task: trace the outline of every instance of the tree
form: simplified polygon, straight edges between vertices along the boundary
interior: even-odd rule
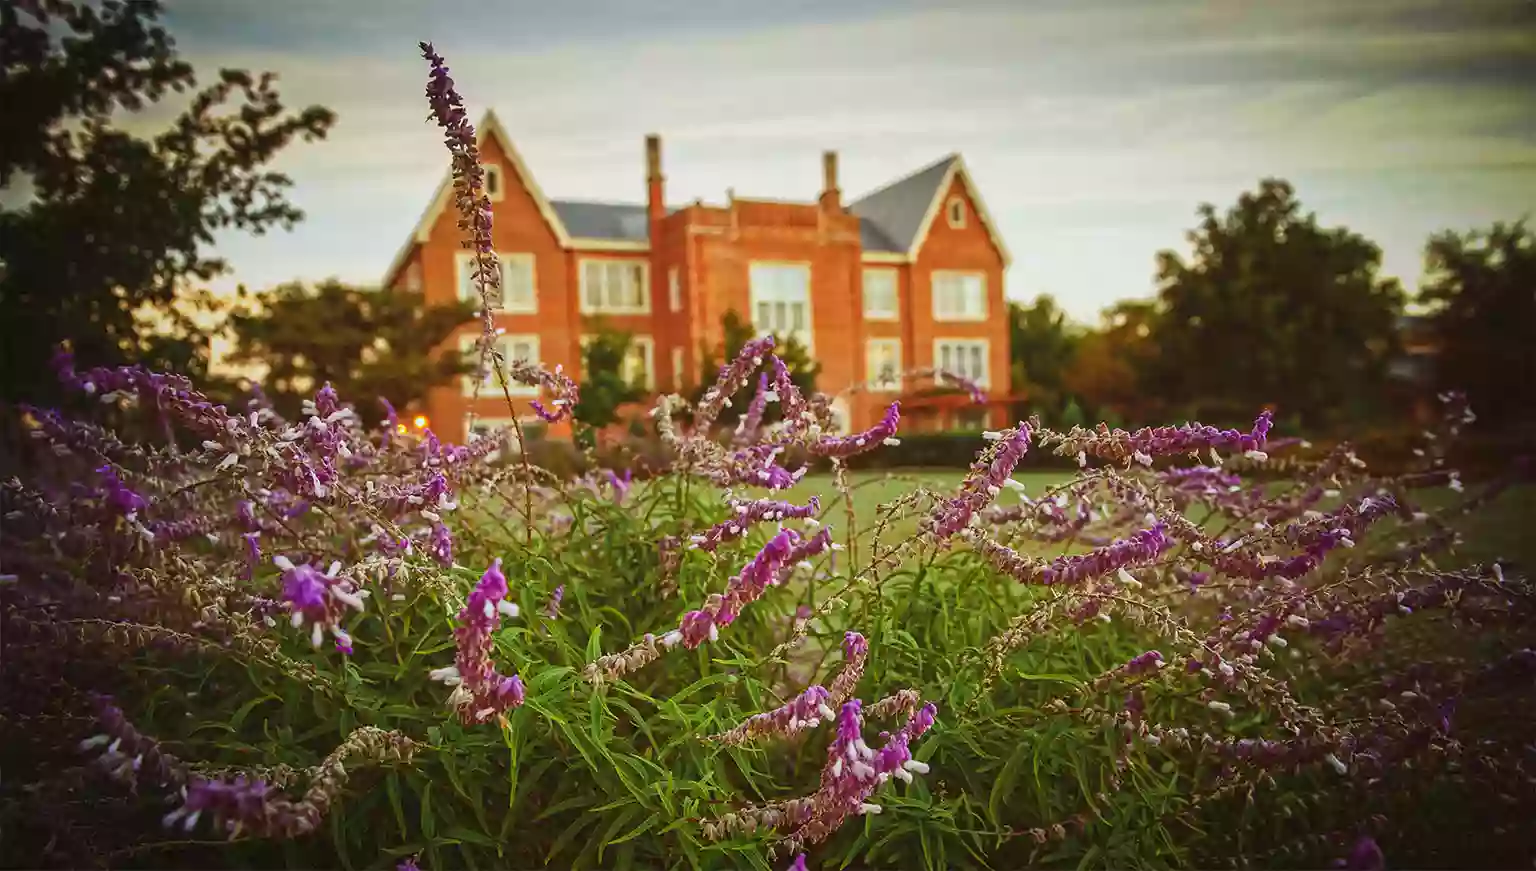
[[[401,410],[424,397],[429,389],[474,370],[474,361],[456,350],[439,351],[455,329],[474,319],[476,308],[468,302],[427,306],[418,292],[358,289],[332,280],[311,288],[299,282],[281,285],[252,303],[242,287],[242,307],[229,317],[236,344],[230,362],[266,364],[265,390],[275,409],[286,416],[296,415],[305,400],[327,381],[370,425],[382,419],[384,411],[375,398],[382,397]]]
[[[1150,328],[1159,352],[1145,381],[1161,397],[1189,412],[1231,421],[1250,416],[1257,407],[1273,403],[1281,414],[1310,426],[1325,426],[1365,416],[1381,407],[1389,360],[1397,347],[1396,325],[1405,295],[1395,280],[1379,278],[1380,250],[1368,240],[1343,228],[1322,229],[1311,212],[1304,215],[1289,183],[1264,179],[1256,192],[1247,193],[1221,218],[1210,204],[1200,206],[1201,224],[1188,235],[1194,250],[1189,261],[1169,250],[1158,254],[1158,313]]]
[[[584,345],[582,352],[582,380],[579,386],[579,400],[573,410],[574,418],[598,431],[620,421],[619,410],[623,405],[643,399],[647,392],[642,386],[626,377],[625,362],[631,352],[632,335],[599,324]]]
[[[1101,326],[1084,334],[1076,341],[1072,358],[1061,378],[1064,390],[1088,406],[1094,420],[1113,418],[1141,423],[1150,422],[1157,414],[1157,403],[1144,387],[1144,375],[1158,352],[1152,337],[1152,325],[1155,319],[1154,302],[1129,299],[1116,304],[1103,311]]]
[[[103,2],[3,0],[0,4],[0,100],[6,120],[0,126],[0,189],[22,182],[33,192],[29,201],[0,213],[0,397],[45,403],[61,395],[48,367],[53,347],[68,338],[81,367],[138,361],[198,377],[206,372],[209,339],[193,324],[170,313],[180,291],[225,271],[225,263],[206,254],[216,232],[231,228],[260,233],[274,226],[291,227],[303,214],[284,199],[288,177],[262,168],[296,137],[322,139],[335,117],[320,106],[286,113],[269,75],[222,69],[215,84],[192,93],[187,107],[166,131],[147,139],[112,125],[118,107],[133,113],[198,84],[158,20],[162,10],[155,0],[107,0]],[[142,326],[158,314],[168,328],[147,340]]]
[[[1015,393],[1027,393],[1029,410],[1053,419],[1062,411],[1065,399],[1063,377],[1071,363],[1077,346],[1081,339],[1081,331],[1071,324],[1050,295],[1042,293],[1030,306],[1009,303],[1011,362],[1011,380]]]
[[[723,345],[713,349],[704,349],[701,358],[701,377],[691,401],[697,403],[702,400],[703,393],[717,381],[723,361],[734,360],[746,343],[757,335],[750,324],[731,309],[722,318]],[[821,365],[812,359],[803,343],[792,337],[788,339],[776,336],[774,353],[786,364],[792,382],[807,396],[815,391],[816,380],[821,371]],[[758,374],[772,371],[766,360],[742,390],[730,398],[730,405],[722,410],[717,423],[727,426],[734,425],[748,406],[757,388]],[[763,424],[779,421],[781,413],[780,403],[770,403],[763,413]]]
[[[1490,230],[1459,234],[1447,231],[1430,239],[1426,247],[1426,278],[1417,300],[1429,307],[1429,327],[1440,348],[1435,364],[1436,384],[1443,390],[1464,390],[1478,419],[1497,425],[1536,418],[1536,293],[1536,235],[1521,221],[1511,225],[1498,222]]]

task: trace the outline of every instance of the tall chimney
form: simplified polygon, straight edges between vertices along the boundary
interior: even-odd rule
[[[824,151],[823,156],[823,188],[820,199],[823,208],[835,211],[841,209],[840,198],[840,191],[838,187],[838,156],[836,151]]]
[[[648,134],[645,138],[648,218],[654,226],[666,217],[664,199],[664,178],[661,167],[661,143],[660,136],[656,134]]]

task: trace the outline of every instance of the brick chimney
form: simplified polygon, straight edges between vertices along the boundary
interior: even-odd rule
[[[840,201],[840,191],[838,187],[838,156],[836,151],[825,151],[822,157],[824,181],[820,199],[821,206],[828,211],[840,211],[842,207]]]
[[[648,216],[653,227],[665,218],[666,214],[664,199],[664,178],[661,167],[661,143],[660,136],[656,134],[649,134],[645,137],[647,196]]]

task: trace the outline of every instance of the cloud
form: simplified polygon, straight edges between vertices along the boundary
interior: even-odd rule
[[[1211,3],[1200,0],[1036,0],[1032,2],[714,2],[594,0],[579,3],[352,0],[330,2],[201,0],[174,6],[169,24],[189,59],[209,74],[216,65],[276,70],[288,105],[330,105],[340,118],[327,143],[292,147],[280,160],[310,218],[294,234],[226,240],[240,278],[260,287],[298,276],[375,280],[409,230],[446,167],[438,136],[426,122],[417,39],[436,38],[471,106],[496,108],[545,190],[553,195],[638,201],[643,196],[640,137],[650,131],[664,134],[670,200],[720,199],[727,186],[746,194],[812,199],[819,181],[818,153],[828,147],[842,151],[843,190],[855,196],[951,151],[963,151],[1018,260],[1008,284],[1021,297],[1048,289],[1081,317],[1117,298],[1150,293],[1152,256],[1159,247],[1179,246],[1200,201],[1225,205],[1266,175],[1292,179],[1305,203],[1380,242],[1391,266],[1412,281],[1424,237],[1439,228],[1531,210],[1536,169],[1536,5],[1523,0],[1303,0]]]

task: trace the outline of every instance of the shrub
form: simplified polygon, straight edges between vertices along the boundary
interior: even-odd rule
[[[327,385],[292,422],[257,403],[236,412],[209,402],[186,379],[130,368],[78,370],[64,353],[59,376],[77,393],[158,416],[197,446],[123,440],[85,418],[29,409],[26,474],[2,485],[5,634],[5,844],[21,864],[273,867],[786,867],[1153,867],[1250,863],[1379,867],[1383,850],[1404,864],[1511,866],[1533,847],[1520,805],[1529,800],[1531,588],[1510,566],[1431,562],[1455,540],[1455,519],[1488,503],[1508,479],[1431,512],[1418,497],[1463,484],[1442,457],[1467,415],[1457,403],[1416,467],[1400,477],[1375,476],[1343,445],[1319,460],[1285,460],[1263,414],[1249,431],[1196,427],[1056,432],[1029,421],[988,435],[965,479],[950,490],[921,485],[884,505],[867,529],[853,510],[848,460],[900,444],[898,407],[868,432],[830,437],[826,403],[778,376],[759,389],[753,408],[777,402],[785,424],[769,432],[751,409],[729,444],[705,437],[722,405],[763,365],[780,374],[771,339],[750,342],[694,407],[665,396],[653,422],[674,462],[645,482],[594,470],[567,481],[534,460],[547,441],[495,464],[493,438],[462,447],[363,427]],[[424,45],[435,71],[428,92],[454,152],[458,200],[478,255],[490,250],[473,140],[440,60]],[[773,496],[803,477],[780,463],[789,447],[833,466],[834,492],[799,505]],[[1026,494],[1013,472],[1039,450],[1093,466],[1045,492]],[[560,375],[521,363],[496,370],[554,394],[544,418],[564,420],[578,396]],[[1249,472],[1273,465],[1285,474],[1255,485]]]

